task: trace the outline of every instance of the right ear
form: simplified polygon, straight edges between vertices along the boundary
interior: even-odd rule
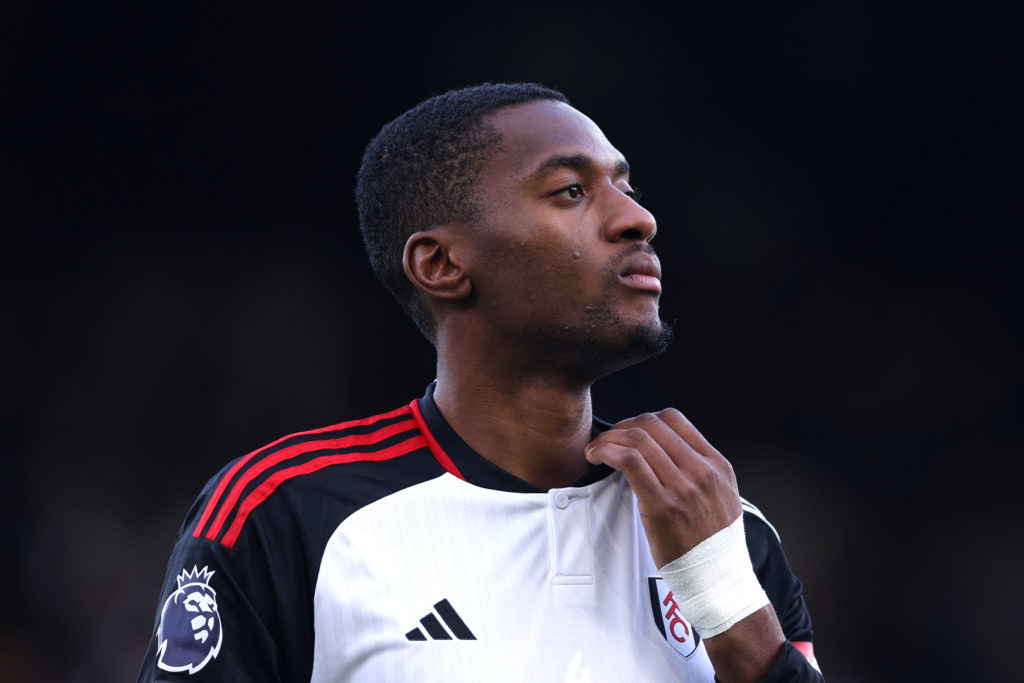
[[[403,256],[403,264],[405,272],[415,286],[426,294],[439,299],[458,300],[467,298],[472,291],[472,283],[454,247],[455,228],[446,225],[414,233],[408,239],[405,245]]]

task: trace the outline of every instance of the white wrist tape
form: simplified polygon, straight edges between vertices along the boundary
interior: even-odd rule
[[[704,637],[710,638],[723,632],[745,617],[769,603],[768,597],[760,585],[754,573],[745,541],[742,513],[732,524],[706,539],[682,556],[661,568],[660,573],[672,592],[682,614]]]

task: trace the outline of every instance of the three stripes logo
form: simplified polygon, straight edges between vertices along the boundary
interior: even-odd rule
[[[417,627],[405,634],[406,638],[411,641],[442,640],[452,640],[453,636],[459,640],[476,640],[476,638],[462,619],[456,612],[448,600],[444,599],[434,605],[434,612],[429,613],[419,620],[423,630]]]

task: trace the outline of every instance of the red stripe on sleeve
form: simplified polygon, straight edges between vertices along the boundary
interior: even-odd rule
[[[820,669],[814,653],[813,643],[808,641],[793,641],[792,645],[798,649],[806,658],[813,667],[820,673]]]
[[[242,458],[222,477],[209,501],[205,507],[193,532],[193,537],[198,538],[202,535],[202,530],[217,507],[222,496],[236,474],[249,462],[259,454],[287,440],[295,437],[328,432],[352,427],[369,425],[382,420],[401,415],[409,411],[408,405],[388,412],[366,418],[341,423],[317,429],[290,434],[282,437],[267,445],[253,451]]]
[[[235,544],[250,513],[269,497],[281,484],[290,479],[317,471],[333,465],[353,462],[380,461],[392,459],[428,445],[421,435],[416,435],[407,440],[383,450],[370,453],[351,453],[319,457],[302,464],[276,472],[249,494],[241,504],[233,521],[221,541],[224,546],[231,548]]]
[[[461,473],[451,459],[443,449],[432,434],[426,424],[419,407],[417,398],[407,406],[412,410],[413,416],[417,423],[428,445],[431,452],[444,469],[455,476],[465,481],[465,477]]]
[[[397,434],[415,429],[415,421],[408,419],[392,424],[367,434],[354,435],[333,439],[306,442],[282,449],[262,459],[247,470],[235,483],[206,534],[206,539],[213,540],[220,534],[228,517],[248,485],[267,470],[287,460],[312,451],[333,448],[347,448],[357,446],[366,446],[378,443]]]

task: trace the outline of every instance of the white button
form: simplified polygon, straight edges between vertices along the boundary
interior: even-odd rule
[[[564,509],[568,507],[570,500],[568,494],[563,491],[559,491],[555,494],[554,501],[556,506],[560,509]]]

